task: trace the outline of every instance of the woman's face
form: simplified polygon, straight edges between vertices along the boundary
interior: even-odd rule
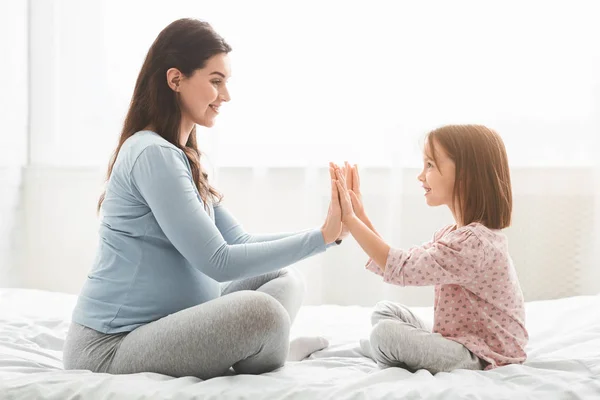
[[[182,121],[190,122],[207,127],[213,127],[215,119],[219,112],[219,108],[223,102],[228,102],[230,98],[227,86],[227,81],[231,75],[230,62],[228,55],[225,53],[220,53],[208,59],[204,68],[198,69],[189,77],[182,77],[179,82],[179,86],[178,90],[182,112]]]

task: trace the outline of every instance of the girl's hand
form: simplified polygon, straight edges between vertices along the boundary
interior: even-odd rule
[[[339,202],[341,209],[341,218],[343,223],[347,223],[356,218],[356,216],[352,206],[352,201],[346,184],[346,180],[344,175],[342,171],[338,166],[335,170],[336,176],[336,184],[339,197]]]
[[[360,186],[360,179],[357,166],[356,164],[352,165],[346,162],[345,164],[346,178],[346,182],[349,192],[354,212],[359,219],[366,223],[367,219],[365,210],[362,202],[362,198]]]

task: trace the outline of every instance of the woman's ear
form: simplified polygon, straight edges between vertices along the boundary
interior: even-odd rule
[[[166,76],[167,82],[169,86],[173,91],[178,92],[179,92],[179,88],[183,75],[177,68],[171,68],[167,71]]]

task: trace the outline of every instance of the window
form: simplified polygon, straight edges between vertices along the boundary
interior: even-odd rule
[[[233,46],[231,90],[233,101],[224,106],[216,127],[209,131],[200,130],[200,143],[217,165],[249,165],[302,166],[347,158],[367,165],[386,165],[394,163],[419,165],[419,139],[430,129],[449,123],[482,123],[498,130],[505,139],[512,165],[578,165],[592,163],[592,139],[600,111],[597,38],[600,34],[590,3],[505,2],[492,4],[472,1],[423,3],[410,2],[278,1],[121,1],[33,0],[31,6],[31,130],[33,163],[74,166],[105,166],[117,139],[139,69],[152,40],[171,20],[186,16],[207,20]]]

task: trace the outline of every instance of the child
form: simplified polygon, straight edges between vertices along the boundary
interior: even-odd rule
[[[498,134],[484,126],[459,125],[443,127],[428,133],[424,149],[424,167],[418,178],[424,189],[427,204],[431,206],[447,205],[452,213],[456,224],[441,229],[434,234],[432,242],[405,250],[392,248],[381,239],[366,216],[360,197],[358,175],[355,167],[346,166],[345,171],[333,164],[344,224],[369,257],[366,268],[383,277],[384,281],[402,286],[435,286],[433,333],[405,306],[388,302],[379,303],[372,317],[373,327],[369,341],[361,341],[361,348],[383,368],[397,366],[411,370],[426,369],[433,374],[456,369],[488,369],[525,361],[528,336],[525,326],[524,298],[507,247],[507,240],[501,230],[510,225],[512,205],[511,184],[505,146]]]

